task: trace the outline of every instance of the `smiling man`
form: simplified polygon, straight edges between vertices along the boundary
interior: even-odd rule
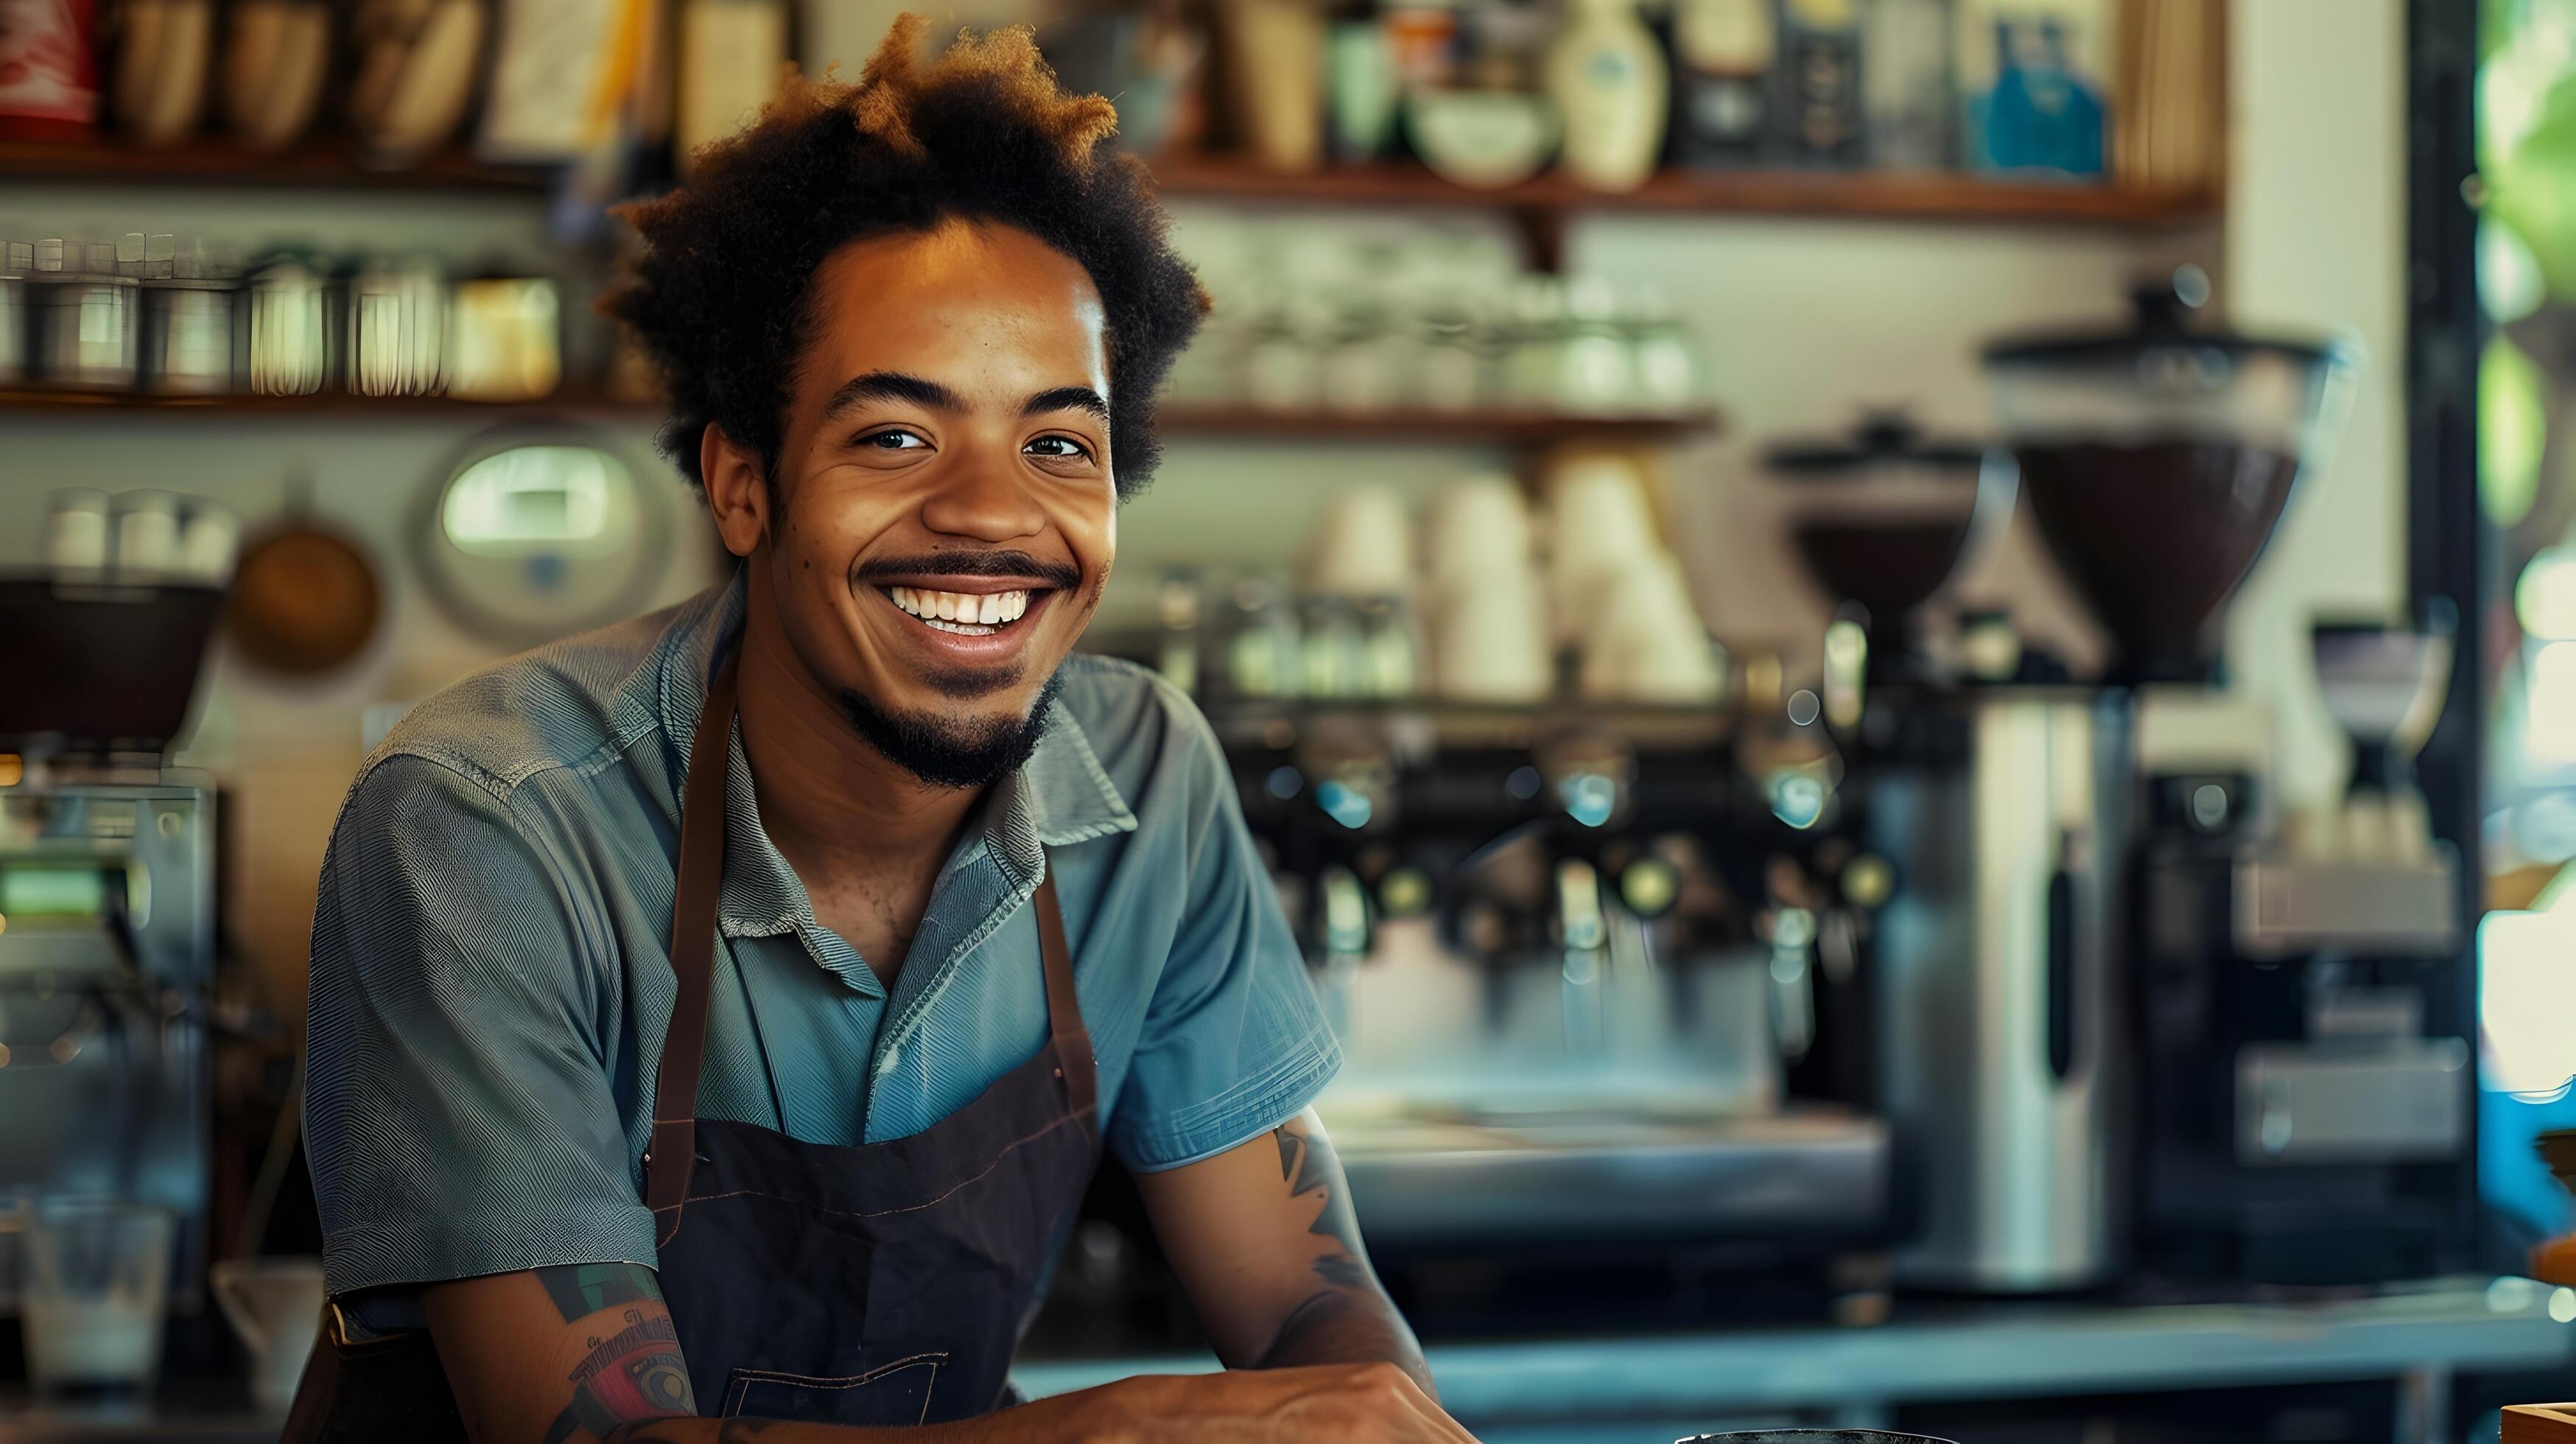
[[[1098,146],[1114,119],[1105,100],[1060,96],[1023,33],[965,43],[923,66],[907,21],[855,85],[798,85],[745,134],[705,154],[691,186],[629,213],[647,245],[609,305],[664,362],[677,413],[665,439],[741,566],[729,584],[680,607],[507,661],[416,708],[360,773],[330,844],[314,932],[308,1124],[334,1307],[288,1438],[542,1440],[846,1439],[1289,1438],[1464,1439],[1431,1399],[1417,1348],[1366,1265],[1339,1168],[1307,1105],[1339,1063],[1206,726],[1185,699],[1135,667],[1071,655],[1114,563],[1117,509],[1152,467],[1151,395],[1204,309],[1138,167]],[[1142,1380],[1011,1407],[1005,1372],[1104,1143],[1136,1174],[1154,1225],[1228,1373]]]

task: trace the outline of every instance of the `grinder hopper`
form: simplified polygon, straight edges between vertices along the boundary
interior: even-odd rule
[[[2020,472],[2020,495],[2057,565],[2109,634],[2116,651],[2111,680],[2122,682],[2208,682],[2216,676],[2224,607],[2266,548],[2298,479],[2339,427],[2354,355],[2343,345],[2251,336],[2193,326],[2190,315],[2207,299],[2207,278],[2187,266],[2170,283],[2137,291],[2133,322],[2121,330],[2010,338],[1988,347],[1984,359],[2003,436]]]

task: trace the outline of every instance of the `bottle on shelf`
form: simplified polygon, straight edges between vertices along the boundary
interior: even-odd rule
[[[1868,0],[1862,27],[1864,63],[1860,77],[1868,163],[1875,169],[1927,171],[1945,169],[1956,163],[1953,145],[1954,88],[1952,60],[1953,24],[1950,0]]]
[[[1671,21],[1672,109],[1670,150],[1675,164],[1692,167],[1748,166],[1758,160],[1762,144],[1771,74],[1779,50],[1774,0],[1676,0]]]
[[[1862,161],[1861,35],[1857,0],[1783,0],[1779,63],[1775,69],[1769,155],[1780,163],[1795,167],[1828,169],[1856,167]]]
[[[1556,36],[1546,58],[1546,85],[1563,121],[1562,165],[1578,184],[1600,191],[1633,191],[1650,176],[1661,151],[1668,115],[1666,62],[1653,34],[1638,17],[1634,0],[1572,0],[1567,26]]]

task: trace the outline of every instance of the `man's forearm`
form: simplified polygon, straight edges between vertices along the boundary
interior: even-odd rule
[[[1372,1282],[1361,1286],[1321,1290],[1288,1317],[1271,1346],[1252,1365],[1264,1369],[1318,1364],[1392,1362],[1405,1370],[1424,1392],[1436,1400],[1437,1394],[1416,1338],[1382,1290]]]
[[[679,1417],[629,1422],[602,1436],[601,1444],[739,1444],[756,1439],[761,1444],[852,1444],[863,1439],[872,1444],[1046,1444],[1086,1435],[1094,1390],[1030,1403],[972,1419],[943,1424],[873,1428],[753,1418]]]
[[[1293,1198],[1310,1201],[1316,1211],[1307,1231],[1317,1244],[1312,1266],[1316,1290],[1283,1319],[1270,1344],[1254,1361],[1253,1368],[1276,1368],[1315,1364],[1392,1362],[1403,1368],[1428,1395],[1437,1396],[1417,1341],[1368,1266],[1341,1167],[1322,1131],[1302,1117],[1275,1132],[1283,1181]]]

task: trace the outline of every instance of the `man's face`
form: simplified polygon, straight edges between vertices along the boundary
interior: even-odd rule
[[[1109,442],[1104,310],[1084,268],[1032,236],[1011,228],[952,221],[929,233],[876,236],[848,244],[825,261],[814,278],[815,336],[795,378],[765,527],[745,529],[718,504],[729,547],[748,556],[765,544],[765,584],[788,639],[821,689],[846,705],[863,734],[931,781],[971,785],[989,762],[1014,763],[1032,739],[1032,709],[1092,615],[1114,558],[1116,501]]]

